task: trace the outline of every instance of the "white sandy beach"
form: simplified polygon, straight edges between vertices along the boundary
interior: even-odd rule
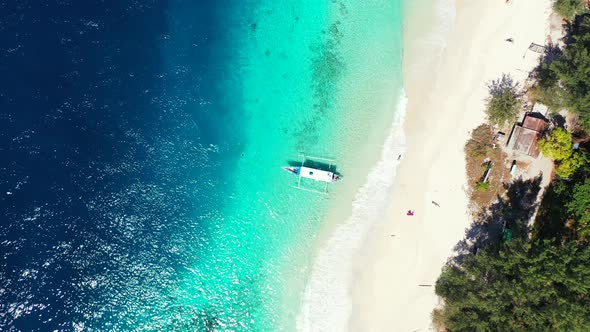
[[[429,46],[418,41],[425,36],[408,24],[406,35],[404,74],[405,86],[408,102],[405,126],[407,149],[399,168],[395,182],[393,199],[383,222],[372,231],[357,257],[352,282],[352,312],[348,328],[355,331],[431,331],[431,312],[439,303],[434,291],[434,285],[446,260],[452,255],[454,245],[463,238],[465,230],[471,222],[467,209],[465,162],[463,148],[470,131],[484,121],[484,100],[487,95],[486,83],[507,72],[521,82],[537,62],[537,54],[525,50],[532,41],[544,45],[549,31],[550,0],[512,0],[510,4],[502,0],[457,0],[455,4],[456,14],[443,52],[432,62],[421,61],[421,55]],[[405,216],[408,209],[416,211],[413,217]],[[513,38],[513,43],[506,42],[505,38]]]

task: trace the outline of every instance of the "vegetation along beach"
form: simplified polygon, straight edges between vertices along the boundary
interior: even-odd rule
[[[306,331],[590,331],[590,2],[581,0],[429,0],[85,1],[44,2],[26,0],[0,3],[0,153],[0,255],[0,331]]]

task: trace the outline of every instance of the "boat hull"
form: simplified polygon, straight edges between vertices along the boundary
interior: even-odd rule
[[[327,183],[335,182],[341,179],[342,177],[332,172],[323,170],[306,167],[301,167],[281,167],[286,171],[303,178],[306,178],[321,182],[329,182]]]
[[[299,169],[301,168],[297,167],[282,167],[282,169],[296,175],[300,174],[299,173]]]

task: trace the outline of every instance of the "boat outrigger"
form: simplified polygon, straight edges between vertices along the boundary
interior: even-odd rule
[[[324,192],[327,192],[327,187],[329,183],[335,182],[341,179],[341,176],[331,170],[333,165],[334,160],[325,158],[316,157],[301,155],[300,156],[302,159],[301,166],[286,166],[281,168],[287,171],[298,176],[298,182],[296,188],[311,191],[317,191],[310,189],[301,187],[301,179],[304,178],[311,179],[315,181],[327,183],[324,189]],[[320,160],[328,163],[327,170],[305,166],[305,162],[308,159]]]

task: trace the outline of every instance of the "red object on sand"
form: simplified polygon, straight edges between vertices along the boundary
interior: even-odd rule
[[[407,216],[413,216],[414,214],[414,212],[410,210],[410,211],[407,212]]]

